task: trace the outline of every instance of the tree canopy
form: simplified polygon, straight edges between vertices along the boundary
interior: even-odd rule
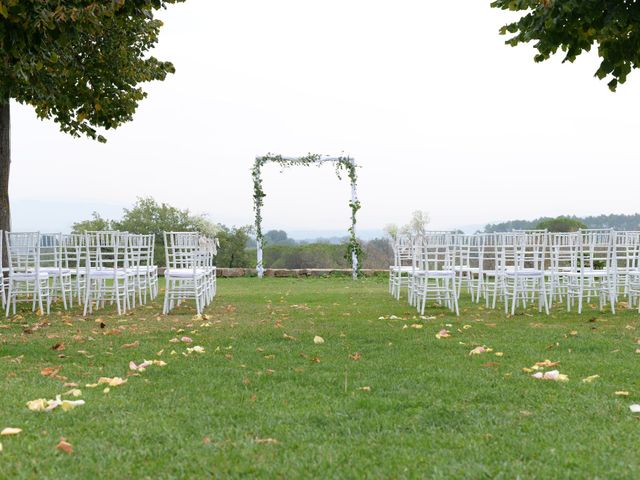
[[[614,92],[618,85],[624,83],[631,71],[640,65],[640,3],[624,0],[494,0],[490,6],[500,9],[525,12],[518,20],[502,27],[500,31],[503,35],[512,34],[506,43],[513,46],[523,43],[533,42],[538,52],[534,58],[537,63],[548,59],[560,50],[564,56],[563,61],[573,62],[579,55],[596,47],[601,62],[595,74],[600,79],[608,79],[609,88]]]
[[[538,223],[536,227],[538,229],[545,229],[551,232],[575,232],[581,229],[586,229],[587,225],[581,221],[576,218],[565,217],[561,217],[545,220]]]
[[[40,118],[53,119],[63,131],[76,136],[81,135],[104,141],[97,128],[112,129],[130,120],[138,104],[146,95],[138,85],[142,82],[165,79],[166,74],[174,71],[173,65],[148,55],[148,51],[156,44],[162,22],[154,18],[153,11],[181,0],[0,0],[0,102],[12,98],[21,103],[32,105]]]

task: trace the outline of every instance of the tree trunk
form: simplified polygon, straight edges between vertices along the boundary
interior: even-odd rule
[[[11,157],[10,146],[10,99],[0,99],[0,230],[5,231],[10,231],[11,227],[10,207],[9,198],[9,178]],[[2,249],[2,265],[7,267],[6,247]]]

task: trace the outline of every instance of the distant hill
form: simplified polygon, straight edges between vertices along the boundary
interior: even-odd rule
[[[588,228],[599,229],[611,228],[622,231],[629,230],[635,231],[640,230],[640,214],[636,213],[631,215],[615,214],[581,217],[570,215],[566,215],[566,217],[577,219],[587,225]],[[514,220],[505,222],[485,225],[484,231],[488,233],[499,232],[507,232],[516,229],[533,229],[542,221],[551,219],[548,217],[541,217],[533,220]]]

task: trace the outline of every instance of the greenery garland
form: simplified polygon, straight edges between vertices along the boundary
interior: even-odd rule
[[[293,158],[286,158],[279,155],[268,154],[257,158],[251,171],[254,187],[254,203],[256,240],[261,244],[263,240],[261,211],[264,203],[263,199],[266,195],[263,189],[261,173],[262,167],[269,162],[275,163],[284,168],[295,166],[321,165],[323,161],[322,156],[317,154],[309,154],[305,157]],[[347,260],[352,261],[352,256],[354,252],[357,260],[357,273],[360,273],[363,250],[357,239],[355,231],[356,221],[356,215],[361,206],[359,201],[350,200],[349,204],[351,211],[351,225],[348,231],[350,235],[347,251],[344,256]],[[353,159],[349,157],[337,157],[334,161],[337,176],[341,180],[343,171],[348,175],[353,189],[357,183],[357,167]]]

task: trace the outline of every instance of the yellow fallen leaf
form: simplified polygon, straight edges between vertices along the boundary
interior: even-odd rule
[[[495,356],[501,357],[505,354],[502,352],[495,352]]]
[[[111,378],[107,377],[100,377],[98,381],[98,384],[106,384],[110,387],[114,387],[122,385],[128,382],[127,381],[127,380],[119,377],[115,377]]]
[[[592,375],[587,377],[583,379],[582,380],[583,383],[590,383],[594,380],[600,377],[598,376],[600,375],[595,374],[597,375]]]
[[[82,394],[81,390],[77,389],[72,389],[64,393],[64,395],[68,395],[76,397],[81,396]]]
[[[43,398],[39,398],[41,399],[37,399],[29,401],[26,404],[29,410],[38,412],[47,410],[48,405],[48,401]]]
[[[411,324],[411,328],[417,329],[421,329],[424,328],[424,325],[422,324],[413,323],[415,324]]]
[[[627,391],[616,391],[614,394],[614,395],[619,396],[629,396],[629,392]]]
[[[472,326],[467,324],[468,325],[464,325],[463,328],[465,330],[472,328]]]
[[[313,340],[315,344],[324,344],[325,342],[325,340],[320,336],[318,336],[316,335]]]
[[[19,428],[7,427],[0,431],[0,435],[4,436],[15,435],[19,434],[23,430]]]

